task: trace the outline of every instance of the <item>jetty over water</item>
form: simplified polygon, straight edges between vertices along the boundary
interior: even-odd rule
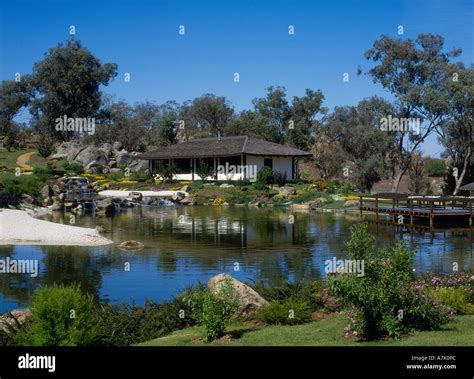
[[[435,223],[441,223],[450,227],[457,228],[474,227],[473,219],[474,217],[474,197],[450,196],[412,196],[405,194],[383,193],[379,193],[374,195],[359,196],[359,207],[361,215],[365,213],[370,213],[374,214],[378,222],[380,214],[387,214],[393,216],[393,223],[406,225],[412,227],[416,226],[416,222],[428,223],[430,229],[434,229]],[[386,220],[379,220],[382,222],[386,222]]]

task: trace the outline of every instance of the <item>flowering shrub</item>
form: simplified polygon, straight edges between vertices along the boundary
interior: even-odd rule
[[[215,198],[213,201],[213,204],[216,205],[221,205],[225,203],[225,200],[222,198],[218,197],[219,198]]]

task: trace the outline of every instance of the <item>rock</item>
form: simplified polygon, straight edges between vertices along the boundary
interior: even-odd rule
[[[234,187],[234,185],[225,183],[222,184],[218,187],[223,188],[230,188]]]
[[[254,290],[248,286],[227,274],[223,273],[215,276],[210,279],[208,283],[209,290],[214,293],[219,290],[220,286],[227,281],[229,282],[233,289],[234,295],[237,297],[239,305],[235,316],[246,319],[261,307],[268,305],[268,302]]]
[[[110,173],[119,173],[123,171],[119,168],[111,168],[110,171]]]
[[[78,162],[84,167],[89,169],[94,166],[105,166],[108,161],[108,152],[105,150],[91,145],[80,151],[74,159],[74,161]]]
[[[115,160],[117,163],[117,165],[127,165],[131,162],[132,158],[131,159],[130,153],[125,150],[120,150],[122,151],[117,151],[115,154]]]
[[[340,196],[338,195],[331,195],[331,198],[335,201],[339,201],[344,199]]]
[[[180,191],[187,193],[189,192],[190,188],[190,186],[188,185],[183,186],[180,190]]]
[[[63,201],[65,197],[65,193],[61,192],[58,196],[58,199],[61,201]]]
[[[96,228],[95,229],[100,233],[110,233],[110,230],[109,230],[103,226],[101,225],[96,225]]]
[[[115,204],[114,203],[112,199],[108,198],[106,199],[102,199],[96,202],[96,207],[97,215],[102,216],[111,216],[115,214],[116,210]]]
[[[357,200],[347,200],[346,202],[345,200],[344,206],[347,207],[358,207],[359,205],[359,201]]]
[[[129,192],[129,196],[131,197],[133,201],[140,201],[144,198],[143,197],[142,193],[133,191],[131,192]]]
[[[145,248],[144,247],[144,244],[140,242],[133,240],[129,240],[131,241],[125,241],[121,243],[118,247],[122,249],[136,250]]]
[[[18,309],[14,310],[5,313],[0,316],[0,332],[4,332],[8,334],[12,333],[20,326],[24,324],[31,315],[31,309]]]
[[[35,201],[35,198],[29,194],[24,193],[20,195],[21,202],[32,205]]]
[[[295,195],[296,193],[296,189],[292,187],[280,187],[279,189],[279,193],[281,197],[285,199],[289,196],[291,195]]]
[[[108,167],[104,167],[102,170],[102,174],[107,175],[110,171]]]
[[[118,151],[120,151],[122,148],[122,143],[117,141],[115,141],[112,146],[113,150]]]
[[[253,207],[262,207],[263,204],[259,201],[254,201],[256,202],[250,202],[248,205],[248,206]]]
[[[68,210],[74,207],[75,203],[74,205],[74,202],[66,202],[64,203],[64,207],[67,211]]]
[[[49,185],[45,185],[45,186],[41,188],[40,193],[43,197],[50,197],[54,195],[53,189]]]
[[[63,209],[63,205],[62,203],[58,201],[54,201],[52,205],[51,206],[51,211],[61,211]]]
[[[327,202],[325,198],[317,198],[317,199],[310,201],[307,203],[310,210],[313,210],[323,208],[326,203]]]
[[[52,189],[54,193],[55,196],[59,195],[62,191],[59,185],[58,184],[54,184],[52,187]]]
[[[117,161],[113,160],[110,160],[108,164],[110,168],[116,168],[117,166]]]
[[[180,204],[185,205],[195,205],[196,203],[196,202],[192,196],[187,196],[181,200],[180,203]]]
[[[63,142],[57,149],[55,154],[50,158],[53,159],[60,159],[67,158],[68,162],[72,162],[81,151],[82,150],[86,148],[86,146],[82,146],[80,143],[76,142]]]
[[[182,192],[178,191],[174,193],[173,192],[172,199],[173,201],[177,201],[178,202],[182,200],[186,197],[186,194]]]

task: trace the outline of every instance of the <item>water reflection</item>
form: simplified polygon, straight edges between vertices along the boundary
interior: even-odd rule
[[[251,281],[260,279],[277,283],[284,280],[301,280],[324,276],[324,260],[345,257],[344,244],[349,238],[351,225],[360,221],[358,214],[316,213],[291,213],[283,209],[259,209],[213,207],[147,208],[129,209],[112,218],[77,217],[75,225],[95,228],[98,223],[112,232],[106,235],[117,243],[132,239],[143,242],[146,248],[138,252],[122,251],[115,246],[97,247],[25,246],[0,246],[0,258],[38,259],[40,263],[40,274],[38,278],[17,274],[0,274],[0,312],[24,305],[35,288],[43,284],[62,283],[67,284],[75,282],[101,300],[115,302],[121,301],[142,303],[147,299],[161,300],[169,298],[188,285],[207,281],[211,276],[221,272],[227,272],[241,280]],[[389,246],[398,238],[405,238],[417,252],[413,261],[417,271],[450,272],[455,261],[462,270],[473,270],[473,232],[454,233],[450,232],[426,233],[403,233],[390,226],[370,225],[370,231],[377,236],[377,242],[382,246]],[[69,216],[59,213],[44,217],[52,222],[69,223]],[[237,262],[239,271],[234,271]]]

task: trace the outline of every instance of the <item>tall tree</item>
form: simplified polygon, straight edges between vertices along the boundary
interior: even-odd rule
[[[394,95],[399,109],[391,116],[399,118],[420,120],[420,127],[416,134],[409,130],[398,131],[398,146],[396,158],[399,168],[393,178],[392,192],[397,192],[402,178],[410,166],[411,160],[415,151],[438,126],[442,122],[445,111],[446,104],[438,98],[442,89],[444,78],[444,68],[451,58],[459,56],[461,52],[459,49],[448,52],[443,52],[444,40],[441,36],[428,34],[421,34],[414,40],[396,40],[384,35],[374,42],[373,47],[365,53],[365,58],[376,63],[368,72],[375,83],[379,83]]]
[[[446,65],[446,71],[444,87],[443,95],[443,101],[447,106],[447,118],[441,123],[437,129],[439,136],[439,142],[444,146],[445,150],[443,154],[450,161],[451,167],[450,172],[452,173],[454,181],[453,195],[457,194],[469,170],[469,165],[473,156],[474,134],[473,135],[474,123],[474,65],[469,68],[465,68],[462,62],[454,65]]]
[[[290,122],[288,137],[288,142],[295,147],[306,150],[314,143],[317,131],[321,124],[321,117],[328,111],[322,105],[324,100],[324,96],[320,90],[314,91],[310,89],[306,89],[305,96],[301,97],[295,96],[292,101],[291,107],[289,111]]]
[[[263,98],[255,98],[252,102],[254,106],[254,110],[257,115],[255,118],[263,128],[259,130],[259,136],[269,141],[279,143],[283,143],[286,141],[288,132],[288,123],[290,115],[288,102],[286,99],[286,91],[284,87],[277,87],[269,86],[267,89],[267,95]]]
[[[60,139],[68,139],[74,132],[56,132],[55,127],[55,120],[65,115],[72,118],[82,118],[95,117],[101,106],[101,85],[108,85],[109,81],[117,75],[117,64],[103,64],[88,50],[84,48],[79,40],[68,40],[65,45],[60,44],[56,47],[49,50],[42,61],[35,63],[32,76],[32,84],[38,95],[31,102],[30,111],[34,118],[34,126],[43,132]]]

